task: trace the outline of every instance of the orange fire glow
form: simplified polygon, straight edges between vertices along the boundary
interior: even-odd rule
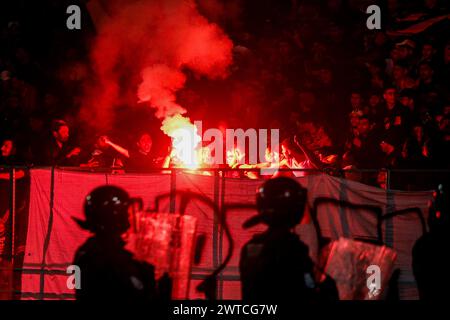
[[[199,134],[196,126],[190,122],[190,119],[179,114],[177,114],[171,117],[168,117],[163,121],[161,129],[167,135],[172,138],[172,156],[176,162],[175,166],[178,167],[192,169],[197,169],[202,166],[204,159],[204,151],[201,145],[202,138]]]
[[[233,168],[234,167],[238,166],[238,165],[245,156],[245,153],[241,152],[242,151],[238,148],[234,148],[232,149],[227,151],[226,153],[227,155],[226,160],[228,165]]]

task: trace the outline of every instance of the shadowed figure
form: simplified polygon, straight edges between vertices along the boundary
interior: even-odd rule
[[[266,181],[257,192],[257,202],[258,214],[245,222],[243,228],[249,228],[260,223],[266,224],[269,228],[262,233],[256,235],[242,248],[239,268],[241,277],[243,301],[296,301],[300,303],[313,302],[323,300],[338,300],[338,293],[334,280],[327,276],[323,277],[317,277],[315,266],[308,253],[308,248],[292,230],[302,219],[306,202],[307,190],[294,180],[286,177],[279,177]],[[324,278],[325,280],[320,283],[315,279]]]
[[[92,191],[86,198],[85,205],[85,221],[76,220],[81,227],[92,232],[93,236],[86,241],[76,252],[74,264],[80,267],[81,273],[81,288],[77,288],[76,293],[77,300],[86,301],[105,301],[136,302],[165,301],[170,299],[171,289],[171,282],[166,275],[159,281],[155,281],[155,271],[154,266],[134,259],[133,254],[125,249],[126,242],[122,239],[122,235],[130,228],[128,211],[132,200],[125,191],[117,187],[111,186],[102,186]]]
[[[443,185],[439,185],[438,189],[433,196],[434,198],[429,209],[429,218],[428,222],[430,231],[417,240],[412,250],[413,259],[412,263],[413,271],[417,284],[421,300],[450,300],[450,280],[446,272],[446,267],[448,263],[448,252],[450,245],[450,233],[449,200],[448,190],[443,187]]]

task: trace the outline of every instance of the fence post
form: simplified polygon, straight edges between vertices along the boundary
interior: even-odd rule
[[[387,169],[386,184],[387,190],[391,190],[391,170],[389,169]]]
[[[171,213],[175,213],[176,205],[176,176],[177,172],[172,167],[171,171],[170,186],[170,203],[169,212]]]
[[[221,221],[217,219],[220,215],[221,206],[220,189],[220,176],[219,171],[215,170],[214,173],[214,202],[218,208],[219,212],[214,212],[213,229],[213,244],[214,248],[213,265],[215,269],[222,263],[222,228]],[[223,288],[222,272],[218,274],[216,290],[215,294],[217,299],[222,299],[222,286]]]
[[[14,166],[11,171],[11,208],[10,213],[11,211],[12,227],[12,232],[11,249],[11,253],[12,255],[11,260],[12,266],[14,266],[15,256],[15,237],[16,215],[16,177],[15,173],[16,173]]]

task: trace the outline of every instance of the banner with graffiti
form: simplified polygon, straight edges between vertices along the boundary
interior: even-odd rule
[[[216,295],[218,299],[241,299],[238,266],[241,247],[257,232],[264,230],[262,226],[247,230],[242,230],[242,223],[250,216],[255,214],[255,191],[262,181],[230,178],[224,178],[219,175],[207,176],[190,173],[119,174],[93,173],[45,169],[33,169],[30,174],[30,202],[28,230],[22,278],[22,299],[74,299],[74,291],[67,286],[67,269],[72,263],[76,249],[90,236],[76,224],[72,217],[82,218],[84,197],[95,187],[106,184],[115,185],[125,188],[132,197],[143,198],[144,206],[154,212],[181,212],[196,218],[197,239],[202,239],[202,246],[196,246],[190,277],[188,299],[204,298],[203,294],[196,290],[198,285],[230,255],[229,262],[219,275]],[[427,203],[432,196],[432,192],[409,192],[389,191],[322,174],[298,178],[299,182],[308,189],[308,216],[297,229],[298,234],[309,247],[311,257],[317,261],[319,253],[326,245],[342,237],[374,244],[382,244],[397,252],[394,269],[400,269],[399,284],[400,298],[405,299],[419,298],[411,268],[411,250],[416,240],[426,231]],[[227,237],[217,218],[218,209],[224,213],[231,237]]]

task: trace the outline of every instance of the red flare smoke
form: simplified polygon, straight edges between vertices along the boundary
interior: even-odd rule
[[[97,127],[101,124],[107,126],[111,124],[114,106],[119,104],[132,105],[137,101],[130,101],[130,97],[138,97],[139,102],[148,102],[150,106],[156,110],[156,116],[161,119],[185,113],[185,109],[176,103],[176,92],[184,86],[186,79],[183,69],[189,69],[198,75],[213,79],[226,77],[232,58],[232,42],[217,25],[209,22],[199,14],[193,0],[157,0],[153,1],[137,0],[110,0],[107,9],[109,17],[97,25],[98,35],[93,46],[92,57],[93,76],[94,82],[86,86],[85,97],[81,115],[85,120],[94,119]]]

